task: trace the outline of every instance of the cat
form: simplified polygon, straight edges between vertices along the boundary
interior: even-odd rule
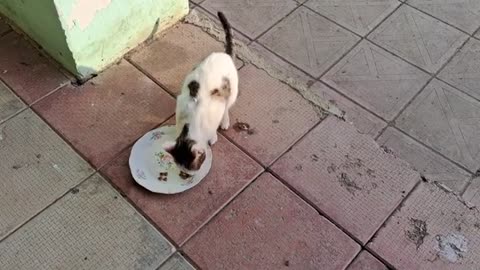
[[[218,139],[217,131],[219,127],[224,130],[228,129],[230,125],[229,111],[237,99],[238,93],[238,74],[234,63],[233,40],[231,26],[222,12],[217,13],[225,33],[226,41],[225,52],[214,52],[207,57],[189,73],[183,83],[181,93],[177,98],[176,115],[176,125],[177,139],[173,142],[169,142],[164,145],[165,150],[170,153],[181,170],[193,175],[203,164],[208,146],[215,144]]]

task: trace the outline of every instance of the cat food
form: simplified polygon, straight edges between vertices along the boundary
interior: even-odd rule
[[[182,171],[180,171],[179,175],[182,179],[186,180],[184,179],[187,179],[191,177],[191,175]]]
[[[163,181],[167,181],[168,176],[168,172],[160,172],[158,179],[158,180]]]

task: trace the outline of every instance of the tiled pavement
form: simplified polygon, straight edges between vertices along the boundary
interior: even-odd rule
[[[309,85],[309,92],[335,104],[346,112],[345,119],[354,123],[356,128],[332,116],[319,115],[312,105],[291,88],[249,63],[238,61],[241,86],[239,100],[232,112],[232,120],[250,123],[251,132],[226,131],[213,148],[214,162],[210,174],[195,188],[180,195],[166,196],[151,194],[133,183],[127,163],[130,148],[135,140],[154,127],[173,123],[174,97],[186,72],[209,52],[222,49],[222,44],[197,27],[181,23],[161,34],[157,40],[132,54],[83,86],[73,86],[63,74],[0,21],[0,269],[350,269],[480,269],[480,212],[473,206],[480,206],[480,33],[480,3],[472,0],[278,0],[264,1],[195,0],[191,5],[199,12],[212,16],[218,10],[224,11],[241,39],[271,63],[291,72],[292,77]]]

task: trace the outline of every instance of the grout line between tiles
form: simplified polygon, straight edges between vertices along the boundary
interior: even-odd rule
[[[439,77],[434,77],[438,80],[448,85],[461,93],[466,95],[471,98],[480,103],[480,97],[476,97],[465,91],[456,86],[445,80]]]
[[[476,33],[475,31],[471,34],[464,30],[440,18],[435,17],[434,15],[430,14],[415,6],[411,4],[407,1],[405,1],[404,4],[409,7],[416,10],[425,15],[443,23],[471,37]]]
[[[289,16],[301,7],[304,5],[294,1],[290,1],[293,2],[297,5],[297,6],[280,19],[275,22],[274,23],[274,24],[269,27],[264,31],[256,36],[256,37],[252,39],[253,42],[256,41],[272,29]]]

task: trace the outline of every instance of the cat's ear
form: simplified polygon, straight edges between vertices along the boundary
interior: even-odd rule
[[[192,154],[193,152],[194,159],[191,166],[192,170],[199,170],[201,167],[206,158],[206,154],[205,150],[193,149],[192,150]]]
[[[175,149],[176,142],[174,141],[168,141],[164,143],[163,143],[162,147],[169,153],[172,154],[174,147]]]
[[[192,80],[188,85],[190,95],[192,98],[196,98],[197,97],[200,85],[197,80]]]

